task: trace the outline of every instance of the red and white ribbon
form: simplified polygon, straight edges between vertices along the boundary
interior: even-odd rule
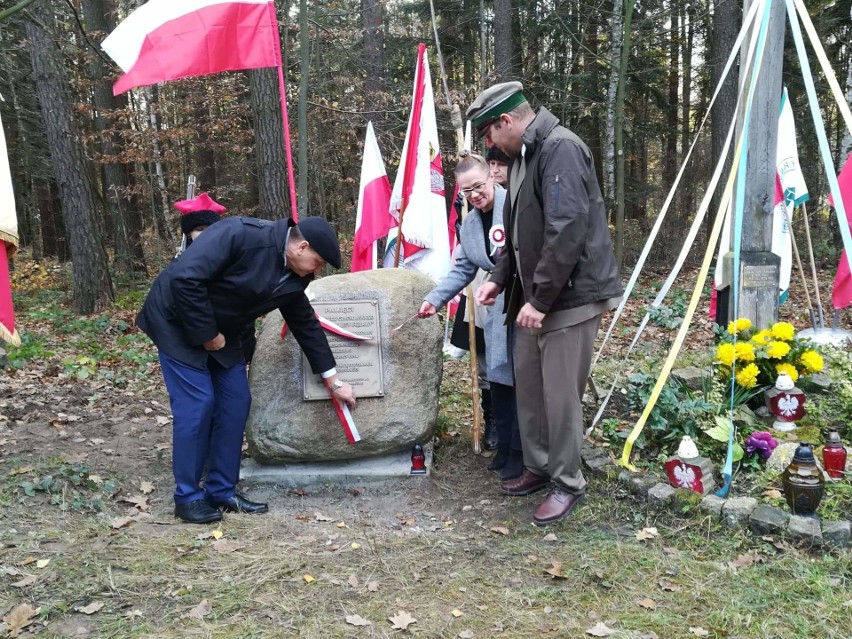
[[[334,396],[333,392],[329,386],[325,384],[327,389],[339,421],[343,429],[349,443],[353,444],[361,441],[361,437],[347,404],[339,402]],[[361,341],[371,339],[367,337],[358,335],[315,313],[315,315],[323,328],[346,339]],[[281,335],[281,339],[285,339],[287,332],[287,326],[286,321],[282,324]]]
[[[500,248],[506,245],[506,234],[504,226],[501,224],[496,224],[491,227],[489,234],[489,239],[493,247],[491,254],[492,255]]]

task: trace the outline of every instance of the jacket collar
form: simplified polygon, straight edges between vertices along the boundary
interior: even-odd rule
[[[522,141],[526,148],[526,154],[535,153],[538,147],[541,143],[559,123],[559,119],[544,107],[539,107],[536,111],[536,115],[534,119],[527,127],[522,137]]]

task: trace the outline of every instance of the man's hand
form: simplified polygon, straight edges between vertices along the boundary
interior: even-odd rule
[[[541,328],[545,313],[543,313],[534,308],[530,303],[525,303],[518,315],[516,321],[519,326],[523,328]]]
[[[474,296],[475,302],[480,305],[485,306],[490,306],[494,304],[498,295],[502,292],[502,287],[494,282],[486,282],[478,288]]]
[[[333,391],[333,396],[340,402],[347,404],[350,408],[354,408],[356,404],[356,397],[353,388],[349,384],[344,382],[342,386]]]
[[[226,342],[225,338],[220,332],[215,337],[208,341],[203,343],[203,347],[208,351],[217,351],[221,349],[225,346]]]
[[[418,318],[427,318],[433,316],[437,313],[437,308],[429,302],[424,301],[418,313]]]

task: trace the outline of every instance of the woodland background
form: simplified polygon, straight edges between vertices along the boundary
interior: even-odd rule
[[[235,213],[273,219],[290,215],[275,69],[266,69],[181,80],[112,96],[111,86],[119,71],[97,47],[109,31],[141,2],[119,0],[0,1],[0,109],[10,152],[22,248],[36,260],[48,257],[73,261],[74,311],[86,314],[102,308],[115,296],[116,285],[156,274],[180,241],[173,201],[185,198],[187,174],[196,174],[200,186]],[[619,257],[628,268],[672,183],[707,106],[740,25],[742,8],[738,0],[694,1],[676,0],[434,0],[450,98],[464,110],[481,88],[495,81],[521,79],[534,105],[545,105],[591,146],[603,186]],[[418,0],[288,0],[276,2],[281,29],[301,215],[323,215],[345,236],[353,234],[363,140],[367,122],[372,119],[392,182],[407,125],[417,42],[428,43],[448,192],[451,196],[455,141],[434,44],[429,3]],[[794,47],[788,35],[783,69],[797,121],[800,159],[812,197],[808,208],[818,256],[834,268],[840,244],[823,195],[827,190]],[[702,136],[654,255],[660,268],[675,255],[714,165],[736,100],[736,77],[727,83],[711,117],[712,130]],[[852,102],[852,0],[810,0],[806,3],[839,79]],[[830,100],[824,77],[817,77],[817,87],[839,167],[852,145]],[[622,132],[625,160],[623,197],[619,193],[614,150],[616,129]],[[623,128],[615,125],[616,89],[620,76],[625,77]],[[625,12],[633,11],[629,55],[622,57]],[[615,212],[623,201],[624,219]]]

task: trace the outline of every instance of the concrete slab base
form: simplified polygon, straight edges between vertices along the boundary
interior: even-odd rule
[[[240,479],[252,483],[274,484],[294,488],[303,488],[328,485],[357,486],[365,483],[391,480],[409,477],[414,481],[428,476],[432,465],[432,449],[424,446],[427,471],[425,475],[411,475],[411,453],[406,451],[378,457],[351,460],[320,462],[308,462],[284,464],[275,466],[259,464],[251,459],[244,460],[241,466]]]

